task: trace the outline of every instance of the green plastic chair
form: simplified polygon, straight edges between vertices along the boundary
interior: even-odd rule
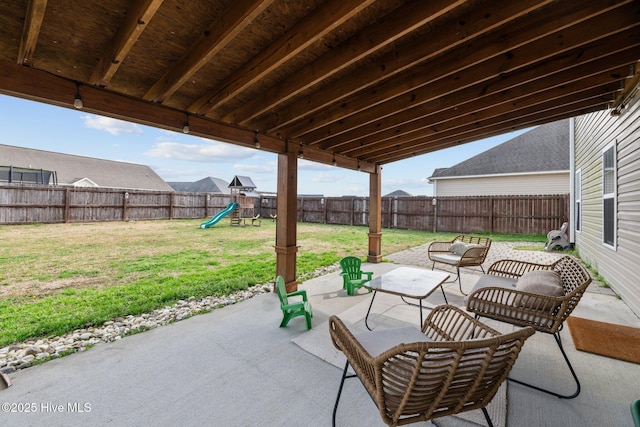
[[[631,412],[635,427],[640,427],[640,399],[636,399],[631,405]]]
[[[285,283],[282,276],[278,276],[276,279],[276,291],[280,300],[283,317],[280,327],[286,327],[289,321],[293,318],[299,316],[305,316],[306,320],[306,325],[308,330],[312,329],[311,319],[313,315],[311,306],[307,298],[306,290],[299,290],[291,293],[287,293]],[[289,297],[296,297],[301,296],[303,301],[291,302],[287,301]]]
[[[348,295],[354,295],[356,289],[363,287],[364,283],[372,280],[373,272],[365,272],[361,271],[361,260],[357,257],[349,256],[344,258],[339,262],[342,269],[340,275],[343,279],[343,287],[347,292]]]

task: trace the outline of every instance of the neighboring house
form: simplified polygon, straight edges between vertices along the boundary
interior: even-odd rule
[[[0,166],[34,169],[40,169],[52,172],[52,176],[56,176],[58,185],[91,187],[106,187],[110,188],[164,191],[173,191],[173,189],[149,167],[144,165],[93,158],[6,145],[0,144]],[[49,179],[43,183],[56,184],[56,182]],[[8,182],[5,180],[0,180],[0,182]]]
[[[409,193],[405,191],[401,190],[396,190],[383,196],[384,197],[411,197],[413,196]]]
[[[226,194],[230,194],[229,183],[221,179],[212,177],[207,177],[194,182],[167,182],[175,191],[184,192],[196,192],[205,193]]]
[[[434,185],[434,196],[471,196],[568,194],[570,190],[570,166],[569,119],[539,126],[523,134],[451,167],[436,169],[428,181]]]
[[[574,181],[572,195],[573,215],[571,239],[575,244],[582,259],[594,268],[635,313],[640,315],[640,265],[640,98],[637,93],[625,102],[626,108],[621,115],[616,116],[607,111],[592,113],[575,118],[574,154],[575,162],[573,173]]]

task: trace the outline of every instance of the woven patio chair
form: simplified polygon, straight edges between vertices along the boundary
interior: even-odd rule
[[[500,260],[491,265],[485,275],[481,276],[467,298],[466,311],[474,313],[476,317],[486,317],[519,326],[532,326],[536,331],[552,334],[575,381],[576,389],[573,394],[564,395],[513,379],[512,381],[561,398],[570,399],[579,395],[581,387],[578,378],[563,348],[560,333],[566,320],[577,305],[592,280],[588,272],[573,257],[565,256],[551,264],[539,264],[514,260]],[[560,289],[555,296],[547,290],[554,288],[549,282],[534,283],[524,287],[522,277],[532,272],[548,270],[557,273],[559,283],[555,286]],[[542,278],[548,282],[550,278]]]
[[[457,275],[451,282],[458,280],[460,292],[464,295],[466,295],[462,290],[460,272],[460,267],[480,267],[484,274],[483,264],[489,251],[491,244],[491,239],[487,237],[479,237],[467,235],[459,235],[450,241],[442,241],[432,242],[428,248],[428,257],[432,262],[432,269],[435,269],[436,263],[446,264],[456,268]]]
[[[481,409],[489,426],[493,426],[486,407],[508,375],[526,339],[535,332],[533,328],[527,327],[508,334],[502,334],[478,321],[455,306],[441,305],[431,311],[420,330],[410,327],[361,332],[352,332],[336,315],[329,318],[330,335],[335,347],[344,353],[347,358],[333,412],[333,425],[335,426],[337,410],[345,379],[355,377],[359,378],[377,407],[383,422],[393,426],[414,423],[477,409]],[[350,365],[356,374],[346,374]]]

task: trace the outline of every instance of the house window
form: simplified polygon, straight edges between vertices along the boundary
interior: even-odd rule
[[[582,216],[581,207],[582,185],[581,176],[581,171],[580,169],[575,172],[575,219],[574,223],[575,225],[575,229],[577,232],[581,231],[581,220]]]
[[[603,244],[610,246],[615,247],[616,223],[616,163],[614,145],[604,149],[602,158],[603,172]]]

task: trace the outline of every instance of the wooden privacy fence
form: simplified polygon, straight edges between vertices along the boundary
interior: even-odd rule
[[[93,222],[139,220],[204,218],[212,215],[226,207],[230,200],[229,195],[213,195],[202,193],[189,193],[96,188],[90,187],[70,187],[15,185],[0,186],[0,224],[84,222]]]
[[[569,217],[569,194],[561,195],[515,196],[440,197],[436,199],[427,196],[382,198],[382,228],[391,228],[443,232],[531,234],[546,234],[549,230],[558,229]],[[298,207],[297,220],[303,222],[368,226],[369,199],[356,197],[324,198],[319,197],[309,198],[298,198]],[[262,197],[260,210],[263,214],[275,214],[276,201],[274,197]]]
[[[0,224],[86,222],[168,219],[197,219],[210,217],[227,206],[230,201],[230,195],[216,195],[201,193],[161,192],[83,187],[66,187],[27,185],[1,185],[0,190]],[[442,232],[536,234],[546,234],[549,230],[556,229],[569,218],[569,194],[562,195],[516,196],[440,197],[436,199],[427,196],[382,198],[382,228],[392,228]],[[365,197],[300,197],[298,201],[298,221],[314,223],[368,226],[369,214],[369,199]],[[255,213],[266,219],[277,213],[277,198],[273,196],[265,196],[255,200]]]

